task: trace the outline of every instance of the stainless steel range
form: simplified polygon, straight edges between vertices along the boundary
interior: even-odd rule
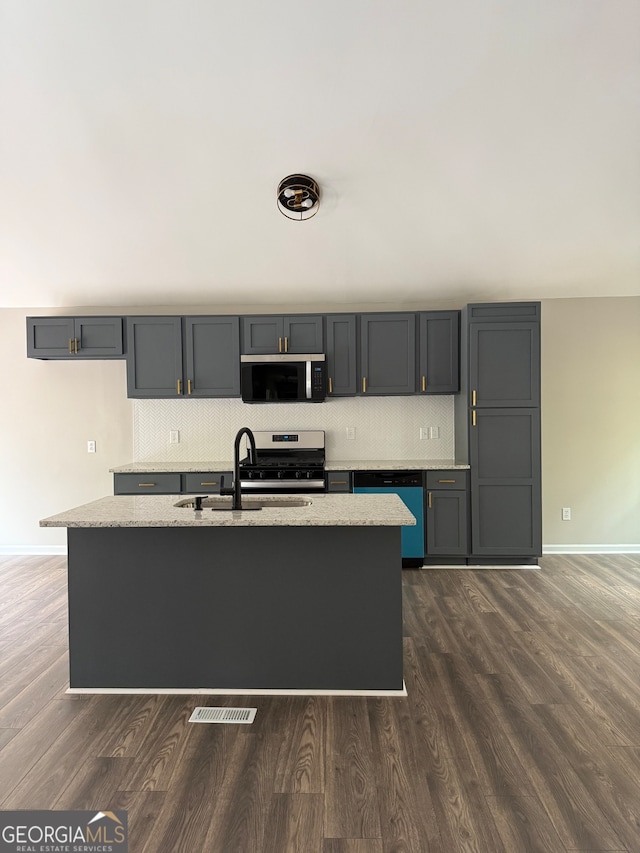
[[[242,491],[257,494],[292,492],[314,492],[325,491],[325,433],[321,430],[299,430],[290,432],[282,431],[257,431],[253,433],[256,445],[256,459],[252,461],[248,455],[240,463],[240,483]]]

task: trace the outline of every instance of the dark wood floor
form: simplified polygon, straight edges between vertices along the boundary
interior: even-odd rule
[[[59,557],[0,558],[0,809],[128,809],[132,853],[406,853],[472,851],[479,853],[560,853],[571,850],[640,851],[640,559],[636,556],[544,557],[540,570],[415,570],[403,572],[405,600],[405,676],[409,698],[98,696],[67,695],[65,559]],[[256,721],[250,726],[188,724],[191,709],[199,704],[258,706]]]

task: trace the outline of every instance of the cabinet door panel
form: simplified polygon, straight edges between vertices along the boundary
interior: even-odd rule
[[[247,354],[268,354],[279,353],[279,339],[283,338],[283,316],[248,316],[242,318],[242,353]]]
[[[75,337],[78,341],[80,356],[101,358],[123,356],[123,322],[121,317],[88,317],[88,318],[75,318]]]
[[[327,365],[329,396],[355,396],[357,392],[357,367],[356,320],[355,315],[336,315],[327,317]]]
[[[416,314],[361,315],[360,317],[362,393],[374,395],[414,394],[416,390]]]
[[[539,323],[472,323],[470,327],[470,389],[472,393],[472,405],[482,406],[538,406],[540,401]],[[473,400],[474,390],[476,394],[474,405]]]
[[[480,556],[528,556],[539,555],[541,551],[540,462],[540,414],[538,409],[476,409],[476,426],[471,428],[470,439],[472,499],[472,553]]]
[[[185,318],[185,347],[186,365],[185,378],[187,382],[186,394],[195,397],[235,397],[240,395],[239,349],[239,317],[194,316]]]
[[[538,556],[541,550],[536,527],[532,520],[539,518],[538,506],[539,498],[537,484],[532,482],[522,483],[484,483],[478,483],[472,493],[472,503],[473,523],[472,530],[473,554],[480,556]]]
[[[73,318],[65,317],[41,317],[37,318],[27,318],[27,356],[34,358],[71,358],[70,343],[74,336],[74,325]]]
[[[426,554],[436,556],[462,556],[468,554],[467,517],[467,491],[445,490],[428,492],[428,499],[426,515]]]
[[[298,316],[284,316],[283,321],[283,333],[286,338],[286,351],[290,353],[324,353],[323,317],[319,315],[300,315]]]
[[[182,382],[182,348],[181,317],[156,316],[154,317],[130,317],[127,321],[128,354],[127,359],[127,380],[129,397],[162,398],[179,396],[183,393]]]
[[[439,312],[421,312],[420,317],[419,349],[420,353],[420,392],[428,394],[453,394],[459,392],[459,321],[460,315],[458,311],[443,311]]]
[[[540,424],[538,411],[530,409],[503,409],[476,410],[476,426],[472,427],[471,438],[472,467],[473,475],[477,480],[494,479],[533,478],[539,470],[539,458]]]

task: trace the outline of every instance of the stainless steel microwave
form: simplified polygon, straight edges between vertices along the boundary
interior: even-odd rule
[[[326,363],[324,354],[274,354],[270,355],[241,355],[241,394],[243,402],[252,403],[289,402],[323,402],[326,396]]]

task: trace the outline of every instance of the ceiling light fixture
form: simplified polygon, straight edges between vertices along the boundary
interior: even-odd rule
[[[278,186],[277,205],[281,213],[290,219],[303,220],[313,217],[318,212],[320,195],[318,183],[309,176],[300,174],[292,174],[283,179]]]

